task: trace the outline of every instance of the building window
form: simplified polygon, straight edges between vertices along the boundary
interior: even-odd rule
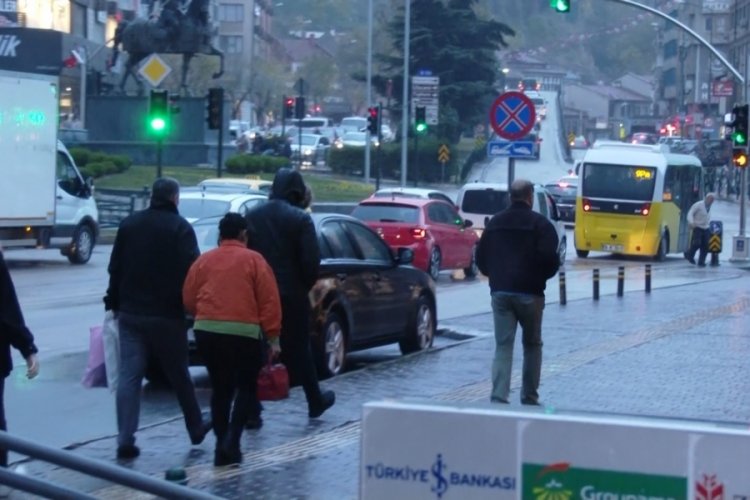
[[[243,49],[243,36],[226,36],[222,35],[220,38],[220,46],[223,51],[228,54],[237,54],[242,53]]]
[[[244,5],[240,4],[223,4],[219,6],[219,21],[224,22],[243,22],[244,18]]]
[[[671,40],[664,44],[664,59],[669,59],[677,56],[678,47],[677,40]]]

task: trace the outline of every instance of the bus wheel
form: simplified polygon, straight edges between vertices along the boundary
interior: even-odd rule
[[[587,250],[580,250],[576,249],[576,253],[579,258],[584,258],[588,257],[589,253],[589,251]]]
[[[659,243],[659,247],[656,254],[654,258],[655,260],[660,262],[665,260],[668,252],[668,248],[669,242],[667,234],[663,233]]]

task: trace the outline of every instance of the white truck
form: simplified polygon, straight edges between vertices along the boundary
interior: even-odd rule
[[[0,244],[5,249],[25,247],[58,248],[74,264],[85,264],[90,258],[99,232],[98,213],[91,184],[85,182],[66,148],[57,138],[58,128],[59,90],[58,77],[0,70],[0,185]]]

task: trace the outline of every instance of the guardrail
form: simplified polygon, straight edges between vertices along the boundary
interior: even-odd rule
[[[167,499],[204,500],[219,500],[223,498],[167,481],[151,477],[133,470],[90,458],[77,455],[69,451],[49,447],[11,435],[0,430],[0,447],[72,470]],[[0,484],[4,484],[16,489],[51,499],[95,499],[96,497],[31,476],[15,473],[0,467]]]
[[[141,190],[106,189],[96,188],[94,194],[99,214],[99,221],[100,227],[105,228],[117,227],[124,218],[136,211],[147,207],[150,196],[149,188],[145,187]]]

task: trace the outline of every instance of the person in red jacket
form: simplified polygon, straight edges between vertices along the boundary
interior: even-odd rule
[[[257,378],[262,362],[263,336],[269,341],[273,357],[279,353],[279,336],[281,328],[281,307],[278,288],[272,269],[259,253],[247,248],[247,221],[238,213],[227,213],[219,223],[219,247],[203,254],[195,261],[188,272],[183,288],[183,302],[187,311],[195,317],[194,329],[197,347],[205,361],[212,387],[211,408],[214,432],[217,440],[214,462],[216,466],[235,464],[242,462],[240,441],[244,426],[251,411],[251,405],[256,403]]]

